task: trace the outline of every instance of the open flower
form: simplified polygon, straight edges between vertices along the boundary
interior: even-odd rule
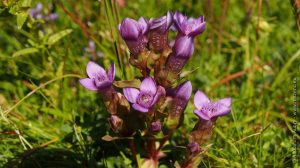
[[[168,31],[173,22],[173,14],[170,12],[168,12],[166,16],[163,16],[159,18],[155,19],[151,18],[149,21],[150,31],[149,40],[149,46],[155,50],[160,51],[167,47],[168,43]]]
[[[135,88],[124,88],[123,91],[124,95],[129,102],[133,103],[132,107],[136,110],[142,112],[148,112],[152,107],[159,99],[162,95],[165,95],[165,90],[163,87],[159,86],[156,85],[155,81],[150,77],[146,77],[142,82],[139,90]]]
[[[207,96],[201,91],[198,90],[195,95],[194,98],[194,104],[196,107],[196,109],[194,111],[195,114],[201,118],[205,120],[211,120],[217,118],[218,116],[222,116],[227,114],[231,112],[231,98],[226,98],[220,99],[220,100],[215,102],[211,102]]]
[[[106,71],[100,66],[94,62],[90,61],[89,61],[86,68],[86,71],[89,78],[84,78],[79,81],[84,87],[90,90],[100,90],[100,91],[105,89],[109,86],[112,85],[115,75],[115,65],[116,64],[112,63],[109,69],[107,74],[106,75]]]
[[[126,43],[131,53],[135,55],[139,54],[145,47],[146,46],[148,41],[147,38],[146,34],[147,34],[149,28],[147,20],[144,18],[142,17],[137,21],[130,18],[125,18],[119,26],[119,30],[122,37]]]

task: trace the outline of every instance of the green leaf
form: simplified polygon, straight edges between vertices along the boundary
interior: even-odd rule
[[[61,31],[55,34],[50,36],[48,40],[48,45],[50,45],[50,46],[54,44],[64,37],[70,34],[73,30],[71,29],[67,29],[62,31]]]
[[[28,15],[27,11],[26,13],[21,13],[17,15],[17,28],[20,29],[21,29],[26,20],[28,16]]]
[[[200,67],[198,67],[190,71],[185,71],[180,74],[180,78],[182,78],[186,77],[191,74],[198,70]]]
[[[131,87],[135,88],[139,88],[141,83],[140,80],[136,79],[132,79],[134,80],[128,80],[118,81],[114,81],[113,83],[116,87],[120,88]]]
[[[38,50],[37,48],[26,48],[21,50],[20,50],[16,52],[11,56],[16,57],[18,56],[31,54],[39,51]]]

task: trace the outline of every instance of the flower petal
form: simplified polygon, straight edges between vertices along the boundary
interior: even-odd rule
[[[158,86],[157,89],[157,93],[156,93],[150,106],[152,106],[158,101],[161,96],[166,95],[166,91],[165,90],[162,86]]]
[[[108,75],[107,75],[109,80],[112,81],[114,80],[115,76],[115,65],[116,64],[112,63],[108,71]]]
[[[191,57],[194,51],[194,43],[193,38],[192,38],[188,36],[177,36],[175,43],[173,47],[173,51],[174,51],[176,57],[182,57],[187,59]]]
[[[92,90],[98,90],[98,89],[95,85],[93,80],[89,78],[82,78],[84,79],[80,79],[79,81],[81,85],[87,89]]]
[[[231,111],[231,109],[230,105],[229,107],[222,104],[219,104],[219,105],[216,112],[212,114],[212,117],[223,116],[229,114]]]
[[[205,93],[199,90],[198,90],[195,95],[194,98],[194,104],[199,111],[203,106],[205,104],[210,102],[209,98],[205,95]]]
[[[207,115],[196,109],[195,108],[194,112],[197,116],[205,120],[207,120],[207,121],[211,119],[211,118],[207,116]]]
[[[125,18],[119,26],[120,33],[123,39],[126,40],[137,40],[137,39],[139,36],[139,26],[138,22],[134,20],[129,18]]]
[[[174,95],[184,99],[186,101],[188,101],[191,95],[192,91],[192,86],[190,81],[185,81],[185,82],[181,84],[177,87],[178,89],[176,91],[176,95]]]
[[[189,36],[194,37],[200,34],[205,30],[206,26],[206,22],[202,22],[203,18],[202,20],[202,17],[199,17],[198,19],[193,22],[195,22],[192,29],[188,34]]]
[[[106,89],[106,87],[112,84],[112,82],[108,80],[104,80],[106,81],[102,81],[100,84],[99,82],[97,86],[98,90]]]
[[[185,20],[186,18],[183,14],[177,11],[174,15],[173,17],[175,25],[177,29],[178,30],[182,33],[184,34],[184,29],[182,28],[184,28],[182,24]]]
[[[145,113],[149,111],[149,109],[143,107],[138,104],[133,104],[132,106],[135,110]]]
[[[140,92],[138,89],[134,88],[124,88],[123,91],[125,97],[128,101],[132,103],[136,103],[136,100]]]
[[[227,107],[230,107],[232,102],[232,100],[229,96],[228,98],[224,98],[219,100],[218,103],[220,103]]]
[[[94,62],[90,61],[89,61],[86,67],[86,71],[88,76],[90,77],[88,78],[96,78],[100,75],[101,76],[106,76],[106,73],[104,69],[100,66]]]
[[[144,17],[140,17],[140,19],[138,21],[139,26],[143,35],[148,31],[149,25],[148,27],[148,22]]]
[[[143,92],[149,93],[153,95],[154,96],[156,94],[157,90],[157,86],[154,80],[152,79],[154,78],[148,77],[144,79],[141,84],[140,89]]]

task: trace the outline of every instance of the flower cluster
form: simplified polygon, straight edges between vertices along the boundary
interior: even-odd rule
[[[47,14],[43,14],[42,12],[43,8],[43,4],[42,3],[38,3],[35,8],[31,9],[29,13],[29,14],[32,18],[37,20],[41,19],[47,21],[54,21],[58,18],[58,14],[54,12],[50,12]]]
[[[100,66],[94,62],[90,61],[87,65],[86,71],[88,78],[79,79],[82,86],[90,90],[98,91],[103,98],[108,111],[111,116],[108,120],[110,126],[115,133],[119,136],[131,136],[138,132],[142,132],[141,136],[145,137],[145,147],[148,153],[143,162],[144,166],[149,167],[157,167],[160,158],[164,155],[161,150],[177,128],[181,126],[185,110],[193,91],[191,82],[189,80],[178,84],[178,78],[183,67],[193,54],[194,50],[194,39],[204,31],[206,23],[202,16],[195,19],[185,16],[179,12],[174,13],[168,12],[167,15],[156,19],[151,18],[149,21],[142,17],[137,21],[126,17],[119,26],[120,34],[127,45],[131,54],[130,63],[141,71],[141,76],[131,81],[115,81],[115,66],[113,63],[107,72]],[[211,101],[201,90],[195,92],[194,103],[195,108],[194,113],[199,119],[194,128],[190,133],[188,138],[186,161],[182,163],[182,167],[188,167],[197,163],[194,158],[195,158],[204,152],[203,145],[208,141],[212,134],[213,127],[218,117],[230,113],[231,109],[231,98],[224,98],[217,101]],[[178,31],[174,45],[171,49],[168,40],[168,31],[173,24]],[[136,153],[133,147],[132,154]],[[158,141],[160,146],[155,145]]]

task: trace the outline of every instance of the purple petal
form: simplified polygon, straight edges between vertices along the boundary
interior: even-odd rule
[[[139,25],[141,29],[141,31],[143,35],[148,31],[148,26],[149,28],[147,20],[143,17],[139,17],[141,18],[138,20]]]
[[[121,35],[124,40],[137,40],[137,39],[139,36],[140,31],[138,22],[134,20],[129,18],[125,18],[122,22],[120,26],[119,25],[120,33]]]
[[[149,109],[143,107],[138,104],[133,104],[132,107],[136,110],[144,113],[149,111]]]
[[[210,120],[211,118],[207,116],[207,115],[196,109],[195,111],[194,109],[194,113],[201,118],[205,120]]]
[[[219,107],[218,107],[216,112],[212,114],[212,117],[222,116],[226,115],[231,112],[231,109],[229,105],[229,107],[221,104],[219,104]]]
[[[151,104],[152,107],[158,100],[161,96],[166,95],[166,91],[165,90],[162,86],[158,86],[157,88],[157,92],[153,99],[152,103]]]
[[[176,39],[175,43],[173,47],[173,51],[174,51],[176,57],[180,57],[187,58],[187,59],[191,57],[194,51],[194,45],[193,38],[192,38],[188,36],[178,36]]]
[[[86,88],[86,89],[93,90],[98,90],[98,89],[95,85],[93,80],[89,78],[84,78],[79,80],[80,84]]]
[[[232,102],[232,100],[229,96],[228,98],[224,98],[219,100],[218,103],[222,104],[227,107],[230,107]]]
[[[116,64],[112,63],[108,71],[108,75],[107,75],[109,80],[112,81],[114,80],[115,76],[115,65]]]
[[[166,19],[168,20],[166,20],[167,24],[167,29],[169,29],[173,22],[173,13],[169,11],[167,14],[166,18],[167,17]]]
[[[104,69],[100,66],[94,62],[90,61],[89,61],[86,68],[87,76],[88,74],[89,78],[96,78],[100,75],[102,76],[106,76],[106,73]]]
[[[204,104],[206,104],[210,102],[209,98],[205,95],[205,93],[199,90],[198,90],[195,95],[194,98],[194,104],[196,107],[196,108],[200,110],[202,108]]]
[[[205,30],[206,26],[206,22],[202,22],[203,18],[202,20],[203,17],[199,17],[196,21],[193,22],[195,22],[192,29],[188,34],[189,36],[194,37],[200,34]]]
[[[42,10],[43,6],[43,4],[42,3],[38,3],[36,6],[35,10],[38,12],[40,12]]]
[[[182,24],[186,18],[183,14],[177,11],[174,15],[174,17],[173,17],[176,28],[182,33],[184,33],[184,32]]]
[[[191,95],[192,91],[192,86],[190,81],[187,81],[178,86],[178,88],[176,92],[176,95],[174,95],[182,98],[186,100],[184,101],[188,101]]]
[[[128,101],[132,103],[136,103],[136,100],[140,92],[138,89],[134,88],[124,88],[123,91],[125,97]]]
[[[154,78],[148,77],[144,79],[141,84],[140,89],[143,92],[150,93],[151,95],[155,95],[157,91],[157,87],[155,81],[152,79]]]

